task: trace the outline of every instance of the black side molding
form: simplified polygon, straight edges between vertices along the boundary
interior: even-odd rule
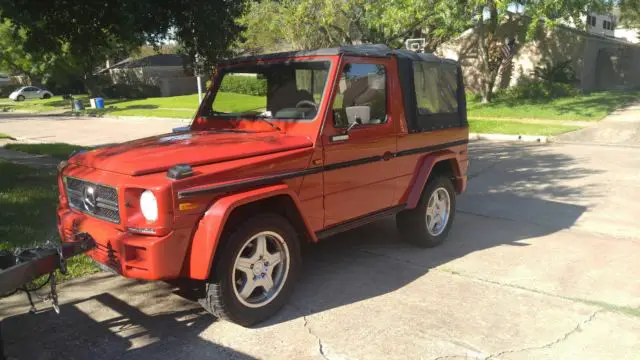
[[[371,213],[355,219],[329,227],[329,228],[316,232],[317,239],[323,239],[348,230],[354,229],[359,227],[379,220],[383,218],[397,213],[405,209],[406,205],[403,204]]]
[[[178,198],[182,199],[207,194],[232,192],[244,189],[275,184],[281,181],[307,175],[330,171],[381,161],[387,161],[393,158],[431,152],[446,149],[450,147],[467,144],[469,139],[465,139],[452,142],[422,147],[404,150],[394,153],[387,152],[381,155],[368,157],[337,163],[326,165],[322,167],[318,167],[272,175],[227,183],[189,190],[185,190],[178,192]]]

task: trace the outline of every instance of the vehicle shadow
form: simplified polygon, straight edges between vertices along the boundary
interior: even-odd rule
[[[191,359],[200,358],[223,359],[255,359],[253,357],[200,337],[200,333],[217,320],[199,307],[186,303],[181,308],[166,312],[160,312],[150,315],[106,292],[88,298],[63,304],[60,316],[50,309],[38,314],[22,314],[2,320],[2,326],[6,356],[10,359],[143,359]]]

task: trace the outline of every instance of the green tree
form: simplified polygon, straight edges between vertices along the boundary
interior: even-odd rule
[[[15,28],[9,20],[0,21],[0,70],[26,75],[33,85],[40,85],[44,76],[50,72],[64,56],[64,52],[57,54],[52,54],[34,51],[32,52],[26,52],[23,46],[26,39],[26,30],[22,28]]]
[[[230,52],[229,48],[242,29],[234,20],[244,12],[244,1],[212,0],[203,1],[193,0],[113,0],[107,2],[103,0],[64,0],[45,5],[35,1],[22,1],[0,0],[0,20],[10,20],[14,31],[22,31],[24,52],[30,55],[41,54],[48,56],[64,53],[73,59],[73,64],[84,77],[90,87],[93,73],[107,58],[116,54],[128,54],[145,44],[158,45],[170,34],[180,43],[184,52],[193,59],[198,55],[203,65],[208,67]]]
[[[634,28],[640,28],[640,0],[620,0],[616,5],[617,11],[620,15],[620,22],[623,27]]]
[[[469,0],[468,6],[476,10],[476,20],[474,25],[478,34],[476,47],[480,62],[480,70],[482,74],[481,85],[481,94],[483,102],[491,102],[493,98],[493,92],[497,76],[501,67],[505,65],[501,49],[504,45],[505,39],[500,38],[497,34],[498,27],[508,20],[514,5],[514,1],[496,0]],[[537,0],[535,1],[523,1],[519,5],[524,15],[531,19],[524,39],[519,39],[520,43],[530,41],[541,28],[552,28],[562,23],[571,23],[581,27],[586,26],[582,18],[592,12],[600,12],[611,11],[612,3],[607,0]]]
[[[432,50],[439,44],[458,34],[470,25],[471,13],[461,0],[448,1],[440,0],[307,0],[265,0],[253,2],[240,22],[247,28],[244,34],[245,41],[241,46],[250,51],[269,51],[289,47],[295,49],[309,49],[346,44],[369,43],[383,43],[395,47],[401,46],[403,41],[417,33],[428,40],[427,47]]]

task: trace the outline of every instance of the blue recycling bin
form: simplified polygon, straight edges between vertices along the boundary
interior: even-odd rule
[[[95,105],[96,109],[104,109],[104,99],[100,97],[96,98],[95,99]]]
[[[75,111],[79,111],[84,110],[84,106],[80,100],[73,100],[73,110]]]

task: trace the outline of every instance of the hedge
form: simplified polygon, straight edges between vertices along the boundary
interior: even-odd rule
[[[266,79],[257,79],[256,77],[237,75],[226,75],[223,79],[220,89],[223,92],[230,92],[249,95],[260,96],[267,96],[267,84]]]

